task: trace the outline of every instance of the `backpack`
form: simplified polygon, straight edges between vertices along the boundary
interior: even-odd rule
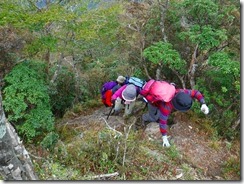
[[[169,83],[165,81],[160,81],[152,79],[151,78],[143,87],[143,88],[140,92],[141,95],[146,98],[146,100],[152,103],[156,102],[157,101],[161,101],[168,102],[174,97],[175,93],[176,90],[174,85]]]
[[[128,84],[133,84],[141,89],[142,89],[142,88],[144,85],[146,81],[143,80],[139,78],[135,77],[126,77],[126,79],[125,83]]]
[[[102,87],[101,91],[102,99],[105,99],[105,96],[104,95],[107,90],[111,90],[113,87],[117,85],[117,82],[113,81],[108,81],[110,82],[105,82]]]

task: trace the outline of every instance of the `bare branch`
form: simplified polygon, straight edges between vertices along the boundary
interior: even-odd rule
[[[124,150],[124,152],[123,159],[122,164],[124,168],[126,155],[127,149],[127,141],[132,125],[136,124],[135,123],[134,121],[129,127],[128,131],[127,132],[126,134],[126,128],[124,128],[125,134]],[[126,181],[125,175],[126,174],[123,174],[123,177]]]
[[[101,117],[105,122],[105,123],[108,128],[109,129],[115,132],[121,136],[124,135],[122,133],[118,131],[111,127],[103,117]]]
[[[149,74],[147,67],[146,68],[145,64],[143,64],[143,67],[147,77],[150,79],[152,79],[152,78]]]
[[[134,31],[139,32],[139,30],[138,30],[134,27],[131,26],[131,24],[128,24],[127,27],[128,28]]]
[[[104,174],[92,176],[87,177],[90,179],[94,179],[105,178],[117,176],[120,174],[118,172],[114,172],[115,173],[106,174]]]
[[[234,123],[231,128],[234,130],[238,127],[239,124],[240,126],[240,117],[238,117],[238,118]]]
[[[171,69],[174,74],[178,77],[181,82],[183,89],[187,88],[186,87],[185,83],[182,76],[180,76],[178,72],[175,70]]]

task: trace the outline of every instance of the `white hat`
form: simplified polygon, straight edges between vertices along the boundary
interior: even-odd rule
[[[136,94],[137,96],[136,87],[132,84],[128,85],[124,90],[123,89],[122,96],[125,101],[125,104],[127,104],[131,102],[136,100]]]
[[[122,76],[117,76],[119,77],[115,80],[120,83],[124,83],[124,82],[126,78]]]

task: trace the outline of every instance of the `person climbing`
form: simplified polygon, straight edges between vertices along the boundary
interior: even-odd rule
[[[163,142],[163,146],[170,147],[170,144],[168,140],[167,133],[167,121],[171,113],[171,112],[176,111],[185,112],[189,110],[192,106],[193,102],[193,99],[196,99],[201,105],[201,110],[204,114],[208,114],[209,113],[209,109],[205,102],[204,97],[198,90],[184,89],[177,89],[173,90],[173,86],[171,92],[165,94],[169,95],[171,93],[173,94],[166,102],[162,100],[158,101],[150,102],[151,99],[146,97],[148,94],[143,92],[143,89],[140,94],[146,98],[147,98],[148,104],[148,112],[142,115],[142,124],[145,125],[145,122],[159,122],[159,128],[162,135]],[[169,90],[171,88],[167,87],[165,91]]]
[[[102,102],[106,107],[112,107],[113,105],[112,100],[111,102],[111,98],[115,91],[117,91],[122,85],[123,87],[126,78],[122,76],[117,76],[119,77],[115,80],[117,81],[111,81],[104,83],[101,90]]]
[[[138,87],[132,84],[128,84],[123,86],[119,89],[113,94],[111,99],[114,103],[115,104],[113,113],[111,114],[115,115],[119,114],[119,113],[123,107],[124,106],[125,106],[125,110],[123,118],[131,114],[135,105],[135,103],[138,93],[139,95]]]

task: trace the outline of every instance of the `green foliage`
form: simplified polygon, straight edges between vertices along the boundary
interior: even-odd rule
[[[186,62],[180,58],[180,57],[179,53],[175,50],[173,48],[172,44],[160,41],[150,46],[143,51],[144,56],[150,61],[155,64],[159,64],[160,63],[170,68],[170,69],[177,70],[178,72],[183,74],[186,73]]]
[[[190,181],[194,180],[194,177],[190,174],[192,169],[189,165],[184,163],[182,166],[182,170],[183,170],[185,174],[184,178],[186,178],[184,179]]]
[[[218,53],[214,54],[209,58],[209,65],[212,66],[210,70],[209,68],[208,75],[212,75],[210,76],[213,77],[213,82],[216,86],[217,84],[218,89],[216,88],[215,90],[218,94],[215,95],[223,96],[223,100],[226,102],[231,102],[231,103],[235,102],[239,104],[240,96],[240,62],[231,60],[227,53],[221,52]]]
[[[49,132],[43,140],[42,139],[41,145],[42,147],[51,151],[53,151],[55,144],[58,142],[59,136],[57,133],[53,132]]]
[[[87,108],[92,108],[101,106],[101,100],[100,96],[97,98],[95,97],[91,99],[88,99],[86,102],[82,103],[83,106]]]
[[[144,80],[145,80],[144,74],[142,70],[138,68],[138,69],[135,70],[133,75],[130,76],[133,76],[137,77]]]
[[[68,165],[72,164],[74,169],[78,169],[81,171],[81,175],[85,177],[83,178],[89,179],[89,175],[96,175],[100,173],[109,173],[118,172],[122,173],[126,172],[126,168],[131,166],[135,168],[132,163],[125,161],[128,160],[133,160],[135,159],[134,155],[140,152],[138,145],[141,141],[134,132],[130,132],[126,139],[126,133],[120,134],[116,132],[102,126],[102,124],[94,124],[92,123],[86,126],[96,126],[92,129],[88,130],[88,127],[83,127],[84,131],[82,131],[82,139],[78,135],[76,141],[67,140],[73,142],[66,148],[67,152],[66,156],[62,146],[62,150],[58,156],[57,160],[59,160],[62,165]],[[127,159],[123,160],[124,155]],[[140,164],[144,163],[142,159]]]
[[[16,6],[16,2],[13,1],[3,0],[0,3],[0,26],[5,26],[9,24],[13,25],[17,25],[21,22],[26,19],[27,15],[27,12],[24,11],[21,6]]]
[[[206,25],[208,22],[209,24],[219,20],[218,6],[214,1],[210,0],[184,0],[183,2],[182,0],[181,8],[184,9],[190,20],[188,20],[192,23],[202,25]]]
[[[42,179],[55,179],[59,180],[65,176],[69,179],[82,180],[92,180],[91,177],[103,174],[118,172],[120,176],[111,177],[106,179],[113,180],[142,180],[155,179],[155,173],[158,173],[157,178],[164,179],[173,179],[177,177],[178,170],[183,174],[180,178],[181,180],[196,179],[196,175],[198,173],[202,170],[198,167],[192,167],[192,161],[186,161],[189,155],[185,157],[178,149],[178,147],[172,143],[170,148],[162,147],[162,140],[157,138],[149,139],[145,134],[145,132],[139,131],[128,130],[128,128],[130,121],[126,121],[123,127],[117,127],[115,131],[99,121],[91,121],[93,118],[86,121],[87,117],[82,120],[77,119],[71,123],[65,123],[68,121],[64,120],[62,125],[58,126],[60,130],[60,139],[54,150],[46,162],[42,166],[39,162],[38,174],[40,174]],[[195,116],[199,120],[198,124],[205,128],[203,129],[198,127],[200,137],[201,136],[206,134],[210,131],[214,131],[205,120]],[[210,134],[210,139],[206,144],[212,141],[212,137],[216,138],[214,134]],[[203,176],[207,176],[202,173],[197,176],[198,180]],[[194,121],[190,118],[190,122],[196,122],[196,120]],[[52,167],[54,163],[57,167]],[[98,180],[102,180],[104,178],[98,178]],[[213,144],[209,144],[209,146],[214,146]],[[121,134],[117,132],[119,130]],[[85,110],[90,111],[90,109]]]
[[[208,25],[204,26],[194,25],[192,25],[189,31],[180,33],[179,35],[184,41],[187,37],[192,43],[197,44],[199,44],[199,48],[202,50],[208,50],[214,47],[216,47],[220,45],[223,41],[227,40],[226,30],[224,30],[216,29]]]
[[[80,132],[72,127],[62,130],[59,136],[54,133],[52,112],[57,116],[61,116],[74,105],[74,113],[70,112],[74,118],[79,113],[84,113],[89,108],[100,106],[98,94],[103,81],[113,80],[119,75],[134,75],[140,77],[145,76],[141,66],[146,64],[149,70],[149,74],[154,73],[155,66],[162,65],[164,75],[169,79],[172,75],[172,70],[177,71],[186,80],[187,69],[196,45],[198,44],[198,66],[196,74],[196,86],[204,95],[211,114],[207,116],[200,111],[199,103],[194,102],[193,109],[201,119],[202,125],[206,131],[211,132],[217,137],[232,138],[241,133],[239,129],[234,130],[230,128],[235,120],[240,116],[240,62],[238,61],[240,33],[240,23],[239,3],[228,0],[221,1],[203,0],[171,0],[162,18],[162,8],[166,7],[163,1],[155,1],[129,4],[126,14],[123,5],[119,1],[109,4],[99,0],[95,2],[86,0],[60,1],[50,1],[48,6],[39,10],[29,1],[7,0],[0,0],[0,25],[2,30],[7,25],[23,37],[16,36],[18,40],[23,40],[28,57],[45,58],[44,54],[50,54],[49,73],[46,66],[32,63],[19,64],[6,78],[6,86],[4,90],[4,108],[9,119],[16,124],[20,134],[30,140],[34,137],[39,137],[47,135],[41,143],[44,148],[52,150],[58,138],[68,142],[67,146],[58,145],[59,152],[52,158],[56,161],[51,163],[50,167],[44,167],[50,175],[42,179],[81,179],[87,173],[91,175],[118,171],[126,176],[121,179],[142,179],[155,178],[155,173],[164,174],[183,166],[176,162],[176,167],[172,164],[180,157],[174,146],[169,149],[163,149],[161,144],[155,144],[144,140],[136,133],[132,132],[126,140],[124,135],[119,137],[112,131],[98,125],[94,126],[90,124]],[[45,82],[53,73],[55,56],[58,52],[75,58],[74,63],[81,80],[80,84],[75,80],[73,70],[63,67],[57,79],[57,83],[47,88]],[[226,164],[226,173],[239,172],[237,164],[240,160],[231,158]],[[152,153],[156,155],[158,150],[164,154],[163,160],[153,157]],[[165,31],[163,36],[167,36],[168,43],[162,42],[162,22],[164,25]],[[143,54],[150,61],[145,63],[141,56],[141,48],[146,47]],[[184,177],[187,178],[190,170],[186,164]],[[73,102],[76,97],[83,106],[76,106]],[[74,140],[72,136],[82,133],[83,137]],[[152,149],[145,151],[145,144]],[[91,125],[94,132],[87,131]],[[137,8],[132,8],[132,4],[136,4]],[[70,165],[74,166],[74,170],[70,169]],[[126,159],[123,163],[124,152]],[[26,57],[22,53],[21,58]],[[224,53],[217,50],[224,50]],[[215,142],[213,146],[218,146]]]
[[[218,28],[222,27],[219,25],[225,25],[230,24],[233,22],[234,18],[231,12],[235,9],[234,4],[229,2],[228,0],[224,3],[220,1],[204,0],[185,0],[180,3],[177,3],[179,9],[181,9],[184,13],[190,24],[203,26],[210,25],[214,28]]]
[[[216,47],[219,47],[223,42],[228,40],[230,35],[229,36],[227,25],[233,24],[234,18],[233,13],[235,10],[234,6],[226,0],[226,4],[221,3],[217,1],[207,0],[185,0],[180,3],[176,3],[176,7],[180,9],[178,12],[178,16],[184,18],[184,21],[179,19],[178,21],[184,22],[186,28],[176,33],[179,37],[181,39],[188,42],[189,41],[195,46],[197,43],[201,51],[208,51]]]
[[[79,25],[78,23],[76,29],[77,37],[80,39],[88,41],[94,41],[98,39],[99,39],[103,40],[104,38],[108,39],[107,41],[115,38],[116,34],[115,35],[116,29],[119,25],[118,22],[116,14],[117,15],[120,11],[121,13],[121,5],[116,3],[110,3],[108,4],[104,3],[105,5],[100,4],[97,8],[91,9],[85,13],[79,16],[80,12],[77,12],[78,14],[79,19],[82,19],[82,21]]]
[[[71,164],[73,170],[79,170],[82,177],[75,178],[80,179],[90,180],[90,176],[97,175],[103,173],[108,173],[120,172],[119,176],[112,178],[117,180],[124,179],[133,180],[138,179],[143,180],[154,177],[154,172],[161,173],[165,172],[173,174],[175,170],[175,163],[178,169],[180,167],[178,161],[180,154],[174,145],[168,149],[163,148],[161,141],[151,141],[146,138],[138,131],[129,130],[129,125],[124,127],[124,132],[119,133],[104,126],[100,123],[95,123],[91,122],[88,124],[81,125],[83,126],[73,127],[66,125],[61,128],[63,132],[67,132],[67,136],[61,133],[63,143],[57,145],[54,153],[53,154],[53,162],[56,162],[66,168]],[[169,168],[168,161],[171,160],[171,167]],[[53,173],[45,173],[51,175],[55,172],[51,170],[49,171]],[[60,172],[59,178],[63,172]],[[73,133],[75,129],[76,133]],[[73,135],[73,137],[69,136]]]
[[[240,77],[240,63],[239,61],[235,61],[231,60],[227,53],[223,52],[219,52],[210,56],[209,60],[209,64],[214,67],[218,70],[222,72],[224,74],[222,75],[227,75],[231,77],[231,75],[233,79],[239,79]],[[240,86],[238,86],[237,89],[240,89]]]
[[[173,143],[171,147],[170,145],[170,148],[166,150],[166,152],[167,156],[171,159],[169,160],[176,160],[180,158],[180,154],[175,145]]]
[[[235,129],[230,128],[234,122],[238,119],[240,112],[240,63],[237,61],[233,61],[227,53],[223,52],[219,52],[210,56],[208,62],[209,66],[208,70],[204,76],[205,80],[201,79],[198,79],[196,88],[200,89],[201,92],[205,95],[205,99],[210,109],[210,116],[214,122],[211,126],[215,127],[219,134],[229,139],[233,139],[235,137],[239,135],[239,129],[233,130]]]
[[[76,93],[74,73],[71,71],[66,67],[62,67],[59,72],[59,74],[54,84],[50,84],[48,93],[50,97],[50,102],[52,110],[53,113],[58,117],[62,117],[67,109],[71,107],[75,97]],[[53,74],[55,70],[56,69],[55,67],[51,68],[51,69],[53,72],[50,73]]]
[[[240,164],[241,162],[239,157],[237,157],[231,156],[224,164],[223,168],[222,172],[223,171],[225,178],[229,178],[231,176],[236,176],[240,177],[241,175],[240,170],[241,166]]]
[[[49,35],[45,36],[38,38],[31,43],[32,44],[27,45],[25,49],[26,49],[27,52],[31,55],[32,55],[47,49],[52,52],[56,51],[57,45],[57,39],[51,36],[52,35]]]
[[[102,172],[101,169],[105,172],[111,172],[114,167],[116,167],[116,163],[113,160],[115,159],[116,153],[116,148],[118,145],[118,141],[120,141],[120,139],[116,140],[110,138],[112,138],[110,134],[103,134],[104,130],[101,130],[99,134],[100,135],[101,135],[99,140],[97,137],[98,135],[91,132],[89,134],[88,132],[82,137],[84,137],[82,141],[78,141],[74,142],[73,146],[67,149],[69,155],[64,158],[64,163],[73,163],[75,167],[80,167],[81,171],[85,171],[84,175],[87,169],[87,171],[92,170],[96,172]],[[74,145],[76,148],[75,150],[73,147]],[[97,148],[100,151],[96,151]],[[75,161],[78,160],[78,162]]]
[[[4,79],[6,81],[6,85],[3,91],[3,105],[9,120],[16,123],[18,129],[21,135],[26,137],[26,139],[30,141],[33,138],[46,132],[53,130],[54,120],[53,115],[50,109],[48,90],[44,82],[44,78],[43,71],[44,67],[42,63],[31,61],[25,61],[15,66],[13,69]]]
[[[54,162],[51,160],[50,164],[49,162],[39,163],[34,161],[35,169],[36,173],[37,173],[40,180],[77,180],[81,180],[82,178],[80,175],[80,174],[79,170],[76,170],[71,167],[65,166],[61,164],[58,162]]]

